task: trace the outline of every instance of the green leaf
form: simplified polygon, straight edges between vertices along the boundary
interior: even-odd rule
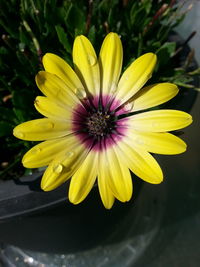
[[[152,6],[152,2],[149,0],[144,0],[143,3],[143,5],[146,11],[146,14],[149,14],[151,10]]]
[[[17,118],[19,123],[30,119],[31,115],[31,114],[33,111],[33,106],[34,100],[33,91],[29,90],[30,91],[23,89],[25,90],[21,89],[23,90],[15,91],[13,93],[12,101],[14,106],[13,110]]]
[[[71,54],[72,48],[66,33],[62,26],[58,25],[56,25],[55,28],[60,42],[63,46],[67,52]]]
[[[198,68],[190,72],[188,72],[188,74],[193,76],[194,75],[200,75],[200,68]]]
[[[158,59],[159,65],[163,66],[167,64],[174,53],[176,48],[176,43],[174,42],[167,42],[163,44],[156,52]]]
[[[68,25],[69,28],[74,29],[75,29],[76,34],[84,34],[85,32],[86,26],[85,28],[86,22],[86,16],[83,8],[83,6],[81,10],[78,6],[77,6],[74,4],[70,6],[69,11],[67,18],[66,25]]]
[[[170,57],[171,57],[175,51],[176,47],[176,43],[174,42],[167,42],[163,44],[157,51],[158,54],[159,52],[164,50],[164,52],[165,50]]]
[[[90,38],[91,43],[93,43],[94,45],[95,41],[96,33],[96,29],[94,25],[90,28],[88,35],[89,40]]]

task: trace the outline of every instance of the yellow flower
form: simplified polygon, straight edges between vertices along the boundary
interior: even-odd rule
[[[45,141],[36,145],[25,154],[22,161],[24,166],[28,168],[36,168],[48,165],[41,182],[42,189],[46,191],[55,189],[70,178],[69,199],[72,203],[77,204],[84,200],[92,188],[97,178],[100,195],[103,203],[107,210],[111,208],[116,198],[123,202],[129,201],[132,195],[132,181],[130,170],[146,182],[157,184],[163,181],[163,174],[159,165],[150,153],[168,154],[178,154],[186,151],[186,144],[179,138],[167,132],[183,128],[192,123],[192,117],[188,114],[181,111],[165,109],[142,112],[140,111],[162,104],[175,96],[178,92],[177,86],[170,83],[160,83],[151,85],[141,89],[151,76],[156,62],[156,55],[152,53],[147,53],[135,60],[120,77],[122,65],[123,52],[120,37],[115,33],[109,33],[104,40],[98,58],[90,41],[83,35],[76,37],[73,48],[74,71],[62,58],[48,52],[43,58],[44,71],[40,71],[36,76],[36,84],[45,96],[38,96],[35,101],[35,107],[45,118],[38,119],[19,124],[14,130],[14,135],[20,139],[32,141]]]

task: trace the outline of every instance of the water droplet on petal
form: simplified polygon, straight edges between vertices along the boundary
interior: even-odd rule
[[[75,94],[76,94],[78,98],[82,99],[86,98],[87,94],[86,93],[83,89],[77,88],[75,90]]]
[[[95,65],[97,61],[96,57],[95,57],[92,55],[88,55],[88,63],[92,66],[94,66]]]
[[[14,131],[14,133],[18,138],[23,139],[25,136],[25,134],[20,131],[16,130],[18,131]]]
[[[152,122],[152,128],[156,128],[160,125],[159,124],[158,122]]]
[[[37,147],[35,148],[30,152],[33,154],[37,154],[41,152],[41,148]]]
[[[50,129],[54,128],[54,123],[52,122],[45,122],[47,123],[43,123],[41,124],[42,128],[46,129]]]
[[[128,81],[130,77],[130,75],[126,75],[124,78],[125,81]]]
[[[63,168],[62,164],[56,164],[53,168],[53,172],[54,172],[58,174],[60,174],[62,172]]]
[[[140,144],[138,145],[143,145],[144,143],[144,141],[142,139],[138,138],[136,139],[136,143]]]
[[[114,134],[113,138],[116,143],[119,139],[119,137],[115,135]]]
[[[66,153],[66,155],[68,158],[72,158],[73,157],[75,153],[72,151],[70,151]]]
[[[129,103],[128,103],[124,105],[124,109],[127,111],[131,111],[133,107],[133,103],[131,102]]]
[[[117,90],[117,85],[114,81],[110,86],[110,91],[111,93],[115,93]]]

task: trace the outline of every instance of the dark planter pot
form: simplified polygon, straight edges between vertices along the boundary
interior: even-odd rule
[[[136,177],[133,177],[134,181],[134,193],[133,198],[129,203],[123,204],[116,202],[112,210],[106,211],[101,203],[97,188],[95,187],[84,202],[76,206],[70,204],[67,200],[67,191],[68,183],[55,190],[47,193],[40,190],[39,185],[42,174],[38,173],[32,176],[24,177],[18,180],[9,180],[0,184],[0,242],[17,246],[34,251],[65,253],[85,250],[93,247],[120,242],[129,238],[130,234],[136,236],[150,229],[155,223],[159,221],[158,214],[162,214],[162,207],[157,203],[157,198],[162,199],[162,187],[157,191],[149,185],[142,186],[142,182]],[[194,90],[187,90],[168,103],[168,108],[177,108],[186,111],[190,110],[195,100],[196,94]],[[150,203],[144,199],[149,195],[156,193]],[[171,35],[170,39],[174,41],[181,42],[177,35]],[[185,47],[182,55],[187,55],[189,47]],[[143,194],[139,194],[141,190]]]
[[[43,192],[39,187],[39,183],[41,179],[41,173],[35,175],[23,177],[16,181],[11,180],[6,182],[1,182],[0,215],[0,241],[6,243],[15,245],[24,248],[37,251],[56,252],[67,252],[78,251],[90,248],[100,244],[102,245],[110,241],[112,235],[111,242],[120,239],[121,232],[116,229],[123,228],[124,220],[133,205],[132,201],[127,204],[116,203],[114,207],[111,211],[107,211],[102,205],[98,191],[95,186],[87,199],[81,204],[74,206],[67,201],[67,190],[68,184],[65,184],[59,188],[51,192]],[[141,181],[136,178],[135,184],[135,194],[134,199],[136,199],[141,187]]]

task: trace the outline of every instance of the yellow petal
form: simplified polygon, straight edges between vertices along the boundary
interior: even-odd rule
[[[134,146],[134,143],[126,137],[122,140],[124,141],[118,143],[117,152],[120,158],[120,161],[125,165],[134,173],[139,177],[145,181],[154,184],[158,184],[162,182],[163,180],[163,176],[162,171],[159,165],[155,159],[147,152],[140,148],[136,147],[138,146]]]
[[[70,145],[63,150],[60,154],[56,155],[54,159],[49,165],[44,174],[42,178],[41,184],[41,188],[45,191],[50,191],[56,188],[62,184],[74,174],[81,165],[83,162],[88,153],[89,149],[86,149],[85,146],[84,146],[77,142],[77,144]]]
[[[151,76],[155,65],[156,63],[156,55],[152,53],[146,53],[134,61],[127,69],[123,74],[119,82],[116,98],[125,102],[141,89],[143,86]]]
[[[192,119],[191,115],[185,112],[174,110],[154,110],[156,111],[151,111],[138,114],[131,117],[130,116],[131,127],[136,130],[142,131],[155,132],[161,132],[177,130],[186,127],[192,123]]]
[[[91,190],[93,186],[96,179],[97,174],[98,162],[98,154],[94,152],[90,151],[87,157],[79,168],[73,176],[70,183],[69,194],[69,199],[73,204],[77,204],[83,201]]]
[[[82,84],[75,72],[73,70],[63,59],[56,55],[51,53],[46,53],[43,58],[42,60],[44,67],[46,71],[56,75],[64,81],[69,88],[76,93],[77,88],[80,91],[84,91],[83,85]]]
[[[122,66],[123,52],[121,41],[119,37],[116,33],[109,33],[104,40],[100,51],[99,60],[100,71],[101,83],[101,87],[103,94],[105,94],[114,93],[116,90]]]
[[[109,177],[104,164],[105,164],[105,159],[102,157],[105,156],[104,153],[100,153],[99,156],[100,156],[99,161],[98,178],[98,186],[101,198],[102,201],[106,209],[111,209],[114,203],[115,198],[112,192],[109,187],[108,183]]]
[[[76,147],[78,143],[77,140],[73,135],[70,135],[65,137],[51,140],[45,141],[36,145],[29,150],[23,157],[22,162],[25,167],[30,168],[37,168],[41,167],[46,166],[55,158],[56,158],[58,154],[67,149],[69,152],[75,150],[75,145]]]
[[[158,83],[160,84],[156,84],[145,87],[138,92],[131,100],[132,102],[133,100],[133,107],[132,111],[137,111],[153,107],[161,104],[166,102],[175,96],[179,92],[178,88],[175,84],[167,83]]]
[[[66,84],[66,83],[57,76],[55,74],[49,73],[45,71],[40,71],[36,76],[36,82],[38,87],[44,95],[51,99],[55,102],[60,102],[58,103],[64,106],[69,106],[74,107],[75,105],[80,103],[80,102],[77,97],[72,91]]]
[[[110,189],[116,198],[122,202],[124,202],[129,201],[132,195],[132,181],[130,173],[126,165],[123,164],[118,155],[117,151],[115,151],[115,147],[111,147],[111,148],[106,150],[106,154],[103,158],[104,161],[103,168],[102,172],[105,173],[105,177],[107,177]]]
[[[183,153],[186,149],[186,145],[184,141],[183,141],[179,138],[171,134],[167,133],[160,133],[142,132],[131,130],[129,136],[133,143],[140,146],[143,149],[150,152],[154,153],[170,155]]]
[[[47,97],[39,96],[35,99],[34,105],[38,112],[45,116],[46,117],[53,119],[59,120],[66,121],[70,120],[72,116],[72,109],[66,106],[65,108],[59,105],[58,102],[55,102]]]
[[[73,49],[73,60],[75,67],[76,72],[85,88],[89,93],[93,95],[99,95],[100,85],[99,66],[95,51],[92,45],[88,39],[84,36],[82,35],[75,38]]]
[[[25,122],[15,127],[13,131],[13,135],[18,138],[23,140],[32,141],[40,141],[47,140],[60,137],[65,136],[71,133],[72,132],[71,127],[71,123],[70,123],[66,121],[57,121],[52,119],[46,118],[41,118],[43,119],[30,120],[32,121]]]

